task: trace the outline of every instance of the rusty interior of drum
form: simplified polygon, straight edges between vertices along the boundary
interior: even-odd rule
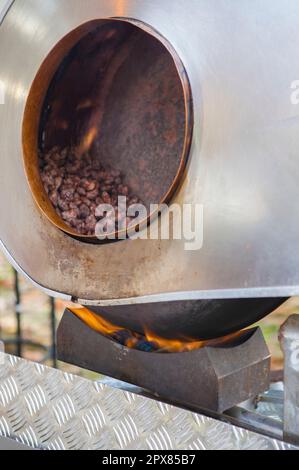
[[[125,183],[149,210],[150,205],[169,201],[178,186],[186,165],[192,132],[191,113],[191,94],[187,77],[181,62],[163,38],[157,38],[155,34],[127,21],[114,20],[104,21],[91,22],[78,42],[65,53],[47,86],[39,115],[37,151],[42,155],[53,148],[76,148],[83,152],[88,151],[105,166],[121,171]],[[35,176],[29,174],[29,183],[39,206],[51,221],[71,235],[77,235],[75,231],[54,215],[53,206],[43,193],[41,204],[40,185]],[[31,159],[36,162],[36,157],[28,142],[35,142],[32,138],[26,141],[24,156],[27,173],[31,172]],[[35,93],[35,87],[41,87],[38,78],[31,91],[31,101]],[[27,113],[30,117],[31,107],[29,103]],[[24,132],[26,140],[26,122]],[[48,66],[46,61],[42,67]]]

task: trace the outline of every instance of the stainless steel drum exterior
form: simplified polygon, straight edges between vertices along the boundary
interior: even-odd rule
[[[0,106],[1,175],[0,180],[0,237],[3,247],[22,271],[43,288],[87,304],[110,305],[167,300],[184,300],[286,296],[299,293],[299,225],[296,208],[299,197],[299,171],[298,158],[299,136],[299,107],[291,104],[291,83],[299,77],[299,5],[297,0],[245,0],[238,2],[231,0],[153,0],[149,3],[145,0],[72,0],[71,12],[69,0],[15,0],[0,27],[0,78],[6,89],[6,103]],[[178,203],[199,203],[204,205],[204,245],[200,251],[184,251],[184,241],[126,241],[100,247],[79,243],[55,228],[41,215],[32,198],[22,164],[21,131],[23,114],[30,86],[43,60],[62,37],[81,24],[96,18],[123,17],[134,18],[152,26],[172,44],[185,66],[193,93],[195,120],[193,144],[183,182],[172,201]]]

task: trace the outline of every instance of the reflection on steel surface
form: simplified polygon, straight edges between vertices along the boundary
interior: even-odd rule
[[[14,0],[0,0],[0,25],[3,20],[7,12],[12,4]]]
[[[4,84],[0,79],[0,105],[4,105],[5,103],[5,88]]]
[[[30,447],[45,449],[95,449],[112,450],[130,449],[175,450],[250,449],[277,450],[291,448],[283,443],[206,417],[127,392],[115,389],[17,358],[5,354],[5,364],[0,367],[0,436],[14,439]]]

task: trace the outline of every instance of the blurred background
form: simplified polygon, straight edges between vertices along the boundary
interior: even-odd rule
[[[0,251],[0,341],[3,341],[5,345],[5,351],[10,354],[18,356],[72,373],[91,379],[99,376],[89,371],[60,362],[56,360],[56,348],[55,337],[56,329],[66,306],[72,305],[70,302],[66,303],[58,299],[50,298],[35,287],[26,279],[22,275],[18,274],[8,262]]]
[[[6,352],[48,365],[86,377],[91,378],[93,374],[89,372],[56,361],[55,336],[55,331],[66,305],[71,305],[59,300],[50,298],[41,292],[15,271],[0,252],[0,340],[4,341]],[[272,370],[282,369],[283,359],[278,340],[278,331],[280,326],[291,313],[299,313],[299,298],[294,297],[289,300],[281,307],[259,323],[263,331],[272,355]]]

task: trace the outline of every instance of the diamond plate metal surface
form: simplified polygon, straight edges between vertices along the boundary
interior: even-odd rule
[[[201,450],[228,449],[245,450],[249,449],[280,450],[292,448],[284,443],[193,413],[124,391],[111,388],[105,385],[90,381],[15,357],[0,353],[2,364],[0,368],[0,436],[13,439],[21,443],[34,448],[57,450],[128,450],[132,449],[153,450]]]

